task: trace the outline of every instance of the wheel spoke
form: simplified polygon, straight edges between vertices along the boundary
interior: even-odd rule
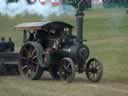
[[[34,62],[33,59],[30,59],[26,57],[21,56],[23,57],[19,57],[22,59],[19,60],[25,60],[30,63],[30,62],[37,65],[37,62]],[[34,59],[36,59],[35,57]]]
[[[99,69],[100,71],[99,62],[96,62],[96,68],[97,72]]]
[[[32,58],[36,55],[36,50],[33,50],[31,54]]]
[[[29,50],[25,47],[24,46],[23,51],[27,52]]]
[[[27,76],[30,77],[32,72],[31,73],[31,69],[29,69],[26,73]]]
[[[33,42],[27,42],[27,44],[26,42],[22,48],[21,48],[20,52],[20,56],[19,60],[20,62],[18,66],[20,70],[20,73],[28,78],[29,78],[33,80],[39,79],[41,76],[42,75],[43,69],[40,65],[40,64],[45,63],[40,59],[44,57],[39,56],[38,54],[41,54],[38,52],[43,52],[43,48],[42,47],[39,43]]]
[[[91,61],[90,66],[88,66],[90,70],[91,69],[93,68],[93,61],[92,63]]]
[[[28,58],[24,56],[20,56],[20,60],[27,60]]]
[[[75,69],[73,61],[69,58],[64,58],[66,59],[63,59],[61,66],[62,66],[61,69],[60,74],[60,78],[64,79],[62,80],[67,80],[67,82],[70,82],[74,79],[75,73],[74,67]]]
[[[68,63],[66,67],[68,70],[71,66],[70,62],[69,65]]]
[[[33,46],[29,46],[27,53],[28,53],[28,58],[32,58],[32,53],[34,49],[33,50]]]
[[[35,58],[36,60],[38,56],[36,55],[32,57],[33,61]]]
[[[94,60],[92,63],[93,64],[93,68],[97,67],[96,66],[95,67],[96,63]]]
[[[92,73],[92,79],[95,80],[95,75],[96,74]]]
[[[30,66],[26,65],[22,67],[22,70],[26,69]]]
[[[93,74],[90,72],[89,73],[89,78],[92,79]]]
[[[23,66],[22,69],[27,75],[29,73],[26,73],[27,68],[29,71],[31,71],[29,70],[36,72],[36,68],[38,64],[37,63],[36,61],[32,61],[37,58],[35,55],[36,58],[32,59],[30,59],[26,57],[22,57],[24,56],[20,57],[21,60],[26,60],[24,61],[26,64],[24,66],[22,65]]]
[[[102,67],[101,63],[97,60],[97,59],[93,58],[89,60],[87,64],[87,71],[86,72],[88,79],[94,82],[96,82],[100,80],[101,80],[103,70]]]
[[[72,72],[72,70],[66,70],[68,71],[66,72],[71,74]]]
[[[96,72],[95,74],[94,72],[94,80],[96,80],[97,76]]]
[[[68,71],[70,66],[70,64],[65,64],[64,67],[65,70]]]

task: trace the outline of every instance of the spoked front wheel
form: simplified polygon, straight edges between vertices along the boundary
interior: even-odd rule
[[[101,62],[95,58],[91,58],[87,63],[86,69],[86,73],[88,80],[92,81],[93,82],[97,82],[101,80],[103,75],[103,66]]]
[[[65,58],[61,60],[61,62],[59,70],[60,78],[61,80],[65,80],[69,83],[73,81],[75,76],[75,74],[76,70],[75,72],[75,66],[73,60],[70,58]]]

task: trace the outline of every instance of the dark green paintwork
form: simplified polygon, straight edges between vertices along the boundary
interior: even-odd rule
[[[48,63],[47,61],[48,65],[54,64],[58,64],[60,60],[64,57],[69,57],[68,53],[64,51],[60,50],[56,51],[52,53],[49,53],[48,56]]]

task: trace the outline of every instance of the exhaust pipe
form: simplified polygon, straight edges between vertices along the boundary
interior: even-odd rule
[[[84,17],[84,13],[80,13],[82,14],[77,14],[76,17],[77,31],[77,38],[80,44],[83,44],[83,31]]]

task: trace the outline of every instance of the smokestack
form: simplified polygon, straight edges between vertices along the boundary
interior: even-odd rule
[[[83,43],[83,29],[84,17],[84,13],[80,13],[76,15],[76,19],[77,27],[77,39],[79,40],[80,44]]]
[[[84,10],[86,9],[88,2],[85,0],[81,0],[78,2],[77,9],[76,17],[77,25],[77,38],[79,41],[81,45],[83,42],[83,30],[84,16]]]

